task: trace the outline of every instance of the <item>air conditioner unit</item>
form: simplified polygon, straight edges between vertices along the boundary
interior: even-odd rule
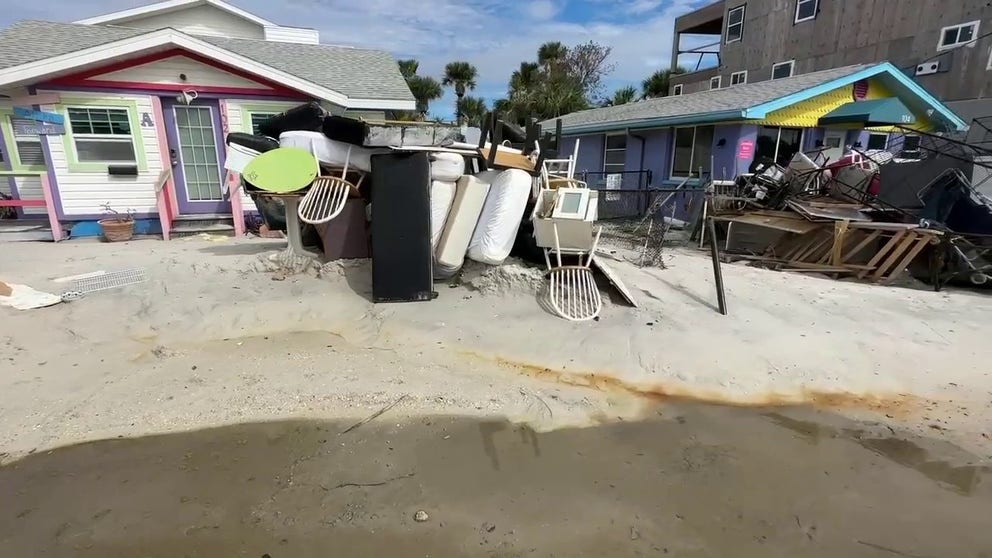
[[[922,64],[917,65],[915,73],[916,76],[929,75],[937,73],[940,69],[940,61],[932,61],[930,62],[926,62]]]

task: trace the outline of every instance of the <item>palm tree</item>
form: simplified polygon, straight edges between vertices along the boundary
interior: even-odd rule
[[[567,47],[559,41],[543,43],[538,50],[538,63],[543,66],[549,66],[564,59],[568,52]]]
[[[445,86],[454,86],[455,91],[458,101],[456,104],[456,114],[459,124],[461,123],[461,115],[458,104],[465,95],[467,90],[474,90],[476,86],[476,79],[478,76],[478,70],[468,62],[458,61],[446,64],[445,73],[442,83]]]
[[[399,60],[398,63],[401,73],[405,79],[409,80],[411,77],[415,76],[419,68],[419,62],[414,59],[408,59],[406,60]]]
[[[443,97],[443,90],[441,84],[434,78],[427,76],[422,76],[414,75],[407,79],[407,83],[412,93],[416,100],[417,110],[422,116],[426,115],[429,109],[429,102]]]
[[[458,111],[462,116],[464,123],[471,126],[481,127],[488,110],[484,99],[470,96],[466,96],[458,101]]]
[[[686,69],[681,67],[677,67],[673,70],[660,70],[655,72],[642,82],[642,94],[644,98],[664,97],[668,95],[671,75],[686,73]]]
[[[633,102],[637,98],[638,92],[634,86],[625,86],[615,91],[610,104],[614,106],[621,105]]]

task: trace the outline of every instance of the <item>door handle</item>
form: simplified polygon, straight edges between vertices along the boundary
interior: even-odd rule
[[[169,151],[171,164],[174,167],[178,165],[179,163],[178,156],[176,150],[170,147]]]

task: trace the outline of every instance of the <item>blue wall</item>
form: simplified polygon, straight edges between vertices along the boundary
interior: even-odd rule
[[[660,187],[663,181],[668,179],[671,156],[671,130],[666,128],[661,130],[648,130],[637,133],[645,139],[643,169],[652,170],[651,186]],[[632,143],[639,146],[641,141],[635,138]],[[631,169],[636,169],[640,162],[639,158]]]
[[[605,137],[603,134],[591,135],[565,137],[562,138],[562,146],[558,154],[563,158],[570,156],[573,152],[576,139],[579,139],[579,152],[576,167],[576,174],[586,171],[593,172],[603,172],[603,167],[604,145]]]

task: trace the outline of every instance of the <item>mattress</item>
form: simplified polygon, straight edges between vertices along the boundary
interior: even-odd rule
[[[530,196],[532,180],[530,174],[518,169],[511,169],[499,173],[492,183],[468,249],[468,257],[476,261],[492,265],[500,265],[509,255]]]
[[[456,184],[453,182],[449,182],[434,180],[431,185],[430,203],[431,205],[431,243],[432,249],[436,248],[443,232],[456,192]]]
[[[491,176],[479,176],[465,175],[457,183],[455,192],[444,228],[435,250],[436,267],[442,276],[455,271],[461,267],[490,189]]]
[[[431,174],[432,180],[439,181],[449,182],[453,183],[460,179],[465,172],[465,160],[463,156],[457,153],[439,152],[433,152],[430,154],[431,162]]]
[[[371,155],[377,151],[329,139],[320,132],[304,131],[290,131],[279,135],[280,147],[294,147],[304,149],[313,154],[322,165],[337,167],[343,167],[347,160],[349,168],[367,172],[371,172]]]
[[[282,133],[290,131],[321,131],[326,113],[317,103],[313,102],[295,107],[259,123],[259,130],[260,134],[274,138],[279,138]]]
[[[259,153],[263,153],[280,147],[279,142],[269,137],[237,132],[227,134],[226,143],[231,146],[238,145],[252,150]]]

